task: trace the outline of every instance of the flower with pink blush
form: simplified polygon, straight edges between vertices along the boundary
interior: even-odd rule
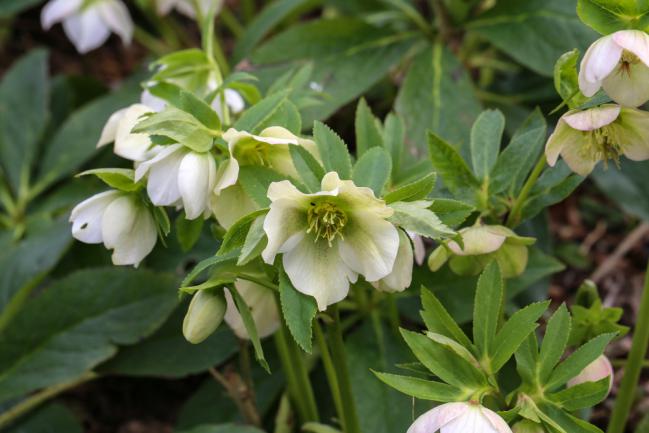
[[[512,433],[512,431],[503,418],[493,411],[479,404],[470,402],[455,402],[440,405],[425,413],[418,418],[408,429],[407,433],[434,433],[438,431],[442,433]]]

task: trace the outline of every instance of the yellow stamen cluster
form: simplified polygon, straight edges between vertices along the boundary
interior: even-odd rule
[[[601,160],[606,163],[609,160],[614,160],[616,164],[619,164],[619,158],[622,151],[619,141],[614,135],[612,129],[605,126],[601,128],[587,132],[588,136],[587,144],[582,150],[582,156],[591,160]]]
[[[329,247],[338,235],[343,239],[343,235],[342,231],[347,222],[347,216],[339,207],[332,203],[323,201],[318,203],[311,201],[307,214],[307,218],[308,228],[307,233],[314,233],[316,241],[321,238],[327,240]]]

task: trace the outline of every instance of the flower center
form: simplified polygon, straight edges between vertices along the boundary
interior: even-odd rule
[[[606,165],[608,160],[614,160],[616,164],[619,164],[619,156],[622,152],[621,148],[611,129],[606,127],[602,127],[588,132],[588,138],[587,145],[582,150],[582,156],[589,158],[592,160],[603,160]]]
[[[330,248],[337,235],[344,239],[342,231],[347,222],[347,217],[345,213],[334,204],[327,202],[311,202],[308,210],[307,217],[308,226],[307,233],[314,233],[316,242],[319,238],[326,239]]]
[[[640,61],[636,55],[629,51],[625,50],[624,49],[619,63],[619,73],[625,74],[630,77],[631,71],[631,67],[636,64]]]
[[[256,165],[269,166],[269,144],[263,143],[252,140],[250,142],[244,144],[238,149],[237,149],[235,157],[242,165]]]

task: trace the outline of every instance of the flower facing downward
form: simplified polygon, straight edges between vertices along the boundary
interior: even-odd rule
[[[434,433],[438,431],[442,433],[511,433],[512,431],[506,422],[496,413],[489,409],[478,404],[467,402],[457,402],[453,403],[447,403],[436,407],[420,416],[408,429],[407,433]]]
[[[126,108],[117,111],[111,115],[102,131],[97,147],[101,147],[114,141],[114,153],[124,158],[134,161],[141,161],[145,159],[148,151],[152,144],[149,135],[142,133],[132,133],[131,131],[139,121],[142,115],[156,111],[147,105],[141,104],[134,104]]]
[[[637,161],[649,159],[649,113],[632,108],[623,108],[614,104],[605,104],[600,106],[582,111],[573,110],[563,115],[559,121],[555,130],[546,143],[545,153],[549,165],[554,166],[560,154],[571,169],[578,174],[585,176],[589,174],[600,160],[607,161],[611,159],[617,162],[621,154],[630,159]]]
[[[175,9],[179,12],[190,18],[196,18],[196,11],[193,0],[156,0],[156,12],[160,15],[166,15],[173,9]],[[201,14],[204,15],[208,12],[211,4],[217,2],[216,14],[222,9],[223,0],[199,0],[198,4]]]
[[[576,376],[568,381],[567,386],[569,387],[573,387],[582,383],[589,382],[596,382],[605,378],[609,377],[608,387],[609,393],[612,386],[614,373],[612,365],[608,358],[604,355],[601,355],[587,366]]]
[[[187,219],[195,219],[209,214],[209,200],[216,181],[216,163],[211,153],[196,153],[178,143],[166,146],[161,146],[151,158],[138,165],[135,172],[135,181],[138,181],[148,174],[147,187],[148,194],[153,204],[160,206],[183,205]]]
[[[71,212],[72,234],[77,240],[91,244],[104,243],[105,247],[113,250],[112,260],[115,265],[133,265],[137,267],[142,260],[152,251],[157,239],[157,232],[156,223],[151,213],[136,195],[119,192],[114,190],[97,194],[78,204]]]
[[[237,280],[234,284],[237,290],[249,308],[260,338],[264,338],[274,333],[279,327],[281,323],[278,309],[276,304],[275,297],[272,290],[258,284],[244,280]],[[226,289],[225,294],[227,305],[225,317],[226,322],[237,336],[242,339],[250,339],[242,318],[234,302],[230,293]]]
[[[82,0],[52,0],[42,9],[41,20],[42,27],[46,30],[50,29],[55,23],[63,22],[64,31],[75,46],[78,52],[83,54],[100,46],[106,41],[112,32],[116,33],[122,40],[124,44],[130,44],[132,38],[134,27],[127,8],[121,0],[96,0],[92,1]]]
[[[414,249],[411,243],[411,239],[410,235],[399,229],[399,245],[397,254],[392,271],[388,275],[377,282],[372,283],[374,287],[383,292],[401,292],[410,286],[412,279],[412,272],[417,250],[416,243],[417,238],[423,244],[421,237],[417,236],[412,240],[415,244]]]
[[[303,194],[289,181],[274,182],[270,186],[267,194],[272,203],[263,225],[268,241],[266,248],[261,252],[265,263],[272,264],[277,254],[282,254],[284,269],[297,290],[316,299],[319,309],[324,310],[331,304],[341,301],[347,295],[350,282],[355,283],[359,274],[370,282],[375,282],[387,276],[392,272],[399,247],[399,233],[395,226],[386,220],[394,213],[382,200],[376,198],[371,189],[357,186],[351,181],[340,180],[337,173],[329,172],[323,177],[321,185],[322,191],[314,194]]]
[[[642,31],[636,30],[622,30],[601,38],[594,42],[586,52],[581,63],[578,80],[581,92],[587,97],[591,97],[602,87],[615,102],[625,106],[636,107],[649,100],[649,35]]]

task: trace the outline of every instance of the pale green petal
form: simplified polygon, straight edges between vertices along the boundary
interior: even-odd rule
[[[273,291],[255,283],[245,280],[240,279],[235,281],[235,287],[249,308],[260,338],[264,338],[274,333],[279,327],[281,323],[278,309]],[[225,316],[225,320],[228,325],[239,338],[244,339],[250,339],[249,335],[238,310],[229,292],[226,289],[225,293],[227,304],[227,308]]]
[[[560,119],[554,131],[550,136],[545,147],[545,153],[548,164],[553,167],[556,163],[561,152],[564,146],[568,144],[580,141],[582,138],[581,132],[573,129],[561,119]]]
[[[603,81],[602,86],[605,92],[616,102],[624,106],[635,107],[642,105],[649,99],[649,68],[643,62],[639,62],[628,65],[628,68],[624,68],[618,67]]]
[[[624,108],[617,123],[612,126],[614,131],[614,135],[621,146],[624,154],[629,159],[637,161],[645,160],[649,159],[649,113],[641,110],[630,108]]]
[[[386,292],[401,292],[410,286],[412,279],[412,273],[414,262],[413,248],[409,237],[402,230],[398,230],[399,236],[399,246],[395,262],[392,271],[385,277],[374,284],[377,289]]]
[[[459,231],[463,241],[463,249],[456,241],[449,241],[447,244],[448,248],[456,255],[461,256],[470,256],[486,254],[496,251],[502,246],[506,239],[507,235],[502,233],[498,233],[491,230],[489,226],[472,226]]]
[[[218,195],[212,193],[210,204],[211,211],[221,226],[226,229],[230,228],[237,220],[259,208],[253,200],[248,195],[241,186],[237,184],[229,187],[224,190]]]

